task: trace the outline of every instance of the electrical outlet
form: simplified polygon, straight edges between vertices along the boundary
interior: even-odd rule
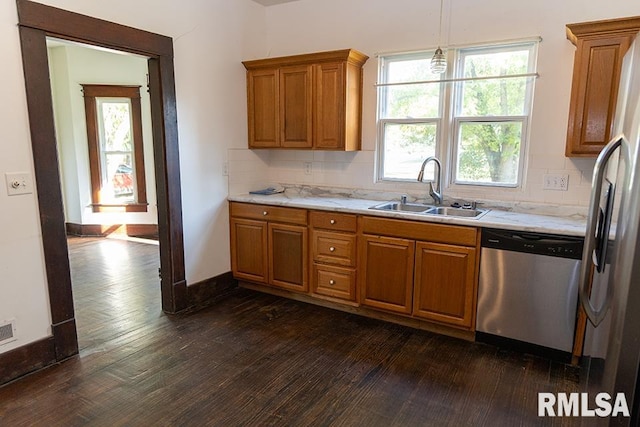
[[[304,174],[307,175],[311,175],[312,173],[312,162],[305,162],[303,163],[304,167]]]
[[[31,176],[29,173],[23,172],[25,173],[5,173],[5,178],[6,182],[7,192],[9,196],[16,195],[24,194],[28,194],[33,192],[33,186]]]
[[[551,190],[568,191],[568,186],[569,174],[544,174],[543,189],[546,190]]]

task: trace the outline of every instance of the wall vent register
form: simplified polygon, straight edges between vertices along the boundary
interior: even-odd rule
[[[16,340],[15,320],[11,320],[0,324],[0,345],[6,344]]]

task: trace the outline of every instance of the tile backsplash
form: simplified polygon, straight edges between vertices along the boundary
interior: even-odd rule
[[[298,150],[265,150],[229,149],[228,154],[229,178],[229,194],[234,195],[265,187],[271,183],[361,189],[388,192],[406,193],[417,199],[425,199],[428,195],[428,187],[426,183],[410,182],[375,182],[376,151],[367,150],[351,152]],[[529,160],[522,188],[515,189],[477,186],[448,186],[444,188],[445,197],[453,199],[543,203],[578,206],[588,206],[592,175],[595,159],[557,159],[546,168],[545,162],[537,156]],[[545,174],[561,174],[569,176],[568,191],[543,190],[543,179]]]

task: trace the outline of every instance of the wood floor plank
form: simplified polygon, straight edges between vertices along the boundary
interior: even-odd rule
[[[212,426],[447,426],[499,426],[576,425],[576,419],[541,419],[537,417],[537,392],[578,392],[578,369],[540,358],[447,337],[242,289],[224,300],[202,310],[170,316],[161,313],[157,246],[97,238],[74,238],[69,241],[81,355],[0,388],[0,426],[147,426],[151,425]]]

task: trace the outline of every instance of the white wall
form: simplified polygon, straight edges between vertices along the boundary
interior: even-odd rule
[[[492,190],[476,186],[468,190],[445,188],[446,196],[473,199],[507,200],[587,206],[594,159],[568,159],[564,156],[571,78],[575,48],[565,37],[565,25],[569,23],[640,15],[640,5],[637,1],[617,0],[602,2],[598,0],[537,1],[488,0],[480,2],[465,0],[444,0],[443,44],[460,45],[541,36],[543,40],[539,46],[538,69],[540,76],[536,82],[533,113],[523,189]],[[266,9],[270,57],[343,48],[354,48],[371,56],[364,68],[363,137],[363,151],[357,154],[291,151],[272,151],[269,155],[246,160],[243,169],[251,171],[251,162],[262,168],[264,163],[269,171],[268,180],[285,183],[365,188],[375,190],[395,190],[426,197],[427,186],[419,183],[400,184],[374,183],[374,170],[376,135],[376,96],[377,62],[375,53],[435,48],[437,44],[439,0],[409,0],[379,1],[363,0],[302,0]],[[569,173],[569,191],[542,190],[544,173]],[[257,183],[248,171],[239,176],[231,176],[231,192],[240,192]],[[313,175],[304,175],[303,161],[313,161]]]
[[[266,54],[265,8],[249,0],[190,0],[186,2],[171,0],[113,0],[109,2],[78,0],[42,0],[46,4],[166,35],[174,38],[177,106],[181,163],[184,230],[187,282],[194,283],[230,270],[226,179],[221,171],[228,149],[246,144],[246,100],[244,71],[241,60]],[[8,197],[4,184],[0,186],[0,320],[17,318],[18,340],[0,347],[1,353],[50,335],[50,319],[36,195]],[[0,144],[0,177],[6,172],[33,171],[32,159],[15,1],[1,1],[0,6],[0,55],[4,59],[0,71],[0,124],[3,134]]]
[[[66,221],[79,224],[157,224],[157,212],[155,186],[153,144],[150,99],[147,88],[147,58],[135,55],[127,55],[103,51],[75,45],[56,45],[48,49],[52,89],[54,96],[54,112],[56,119],[56,132],[60,162]],[[144,153],[147,201],[149,205],[146,212],[127,213],[93,212],[92,207],[90,173],[84,100],[80,84],[140,85],[142,134]]]

